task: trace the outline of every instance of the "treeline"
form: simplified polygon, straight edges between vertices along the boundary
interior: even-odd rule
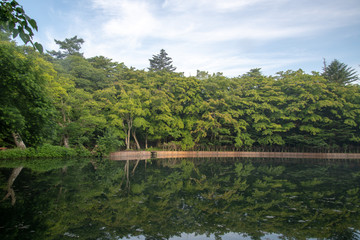
[[[318,150],[336,149],[343,151],[350,151],[358,146],[360,139],[360,86],[350,82],[358,77],[345,65],[336,61],[324,67],[324,72],[308,74],[301,70],[280,72],[274,76],[264,76],[259,69],[252,69],[247,73],[231,78],[225,77],[221,73],[211,74],[199,70],[196,76],[187,77],[183,74],[166,70],[139,70],[111,60],[103,56],[85,58],[80,51],[83,40],[76,37],[56,42],[60,47],[60,52],[52,51],[47,54],[40,54],[29,47],[17,46],[8,40],[8,36],[2,33],[0,48],[0,65],[1,71],[0,94],[0,146],[11,147],[39,146],[45,143],[69,147],[82,146],[95,151],[106,152],[124,149],[135,149],[155,147],[177,150],[249,150],[255,148],[279,150],[292,148]],[[334,79],[335,75],[330,73],[334,64],[338,64],[338,72],[342,70],[350,74],[351,79],[343,75]]]

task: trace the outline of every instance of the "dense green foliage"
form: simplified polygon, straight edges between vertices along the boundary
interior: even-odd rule
[[[59,158],[82,157],[90,157],[90,152],[85,149],[77,148],[79,149],[60,147],[62,146],[54,146],[47,144],[42,145],[42,146],[34,148],[28,148],[24,150],[16,148],[15,149],[11,149],[4,151],[0,151],[0,160],[11,159],[23,159],[30,158],[28,159],[41,158]]]
[[[42,141],[43,136],[48,135],[47,127],[50,123],[54,108],[51,102],[51,97],[46,89],[48,84],[49,79],[43,68],[47,63],[36,53],[31,49],[25,49],[17,48],[13,43],[3,42],[0,45],[0,67],[1,71],[0,90],[0,139],[7,139],[12,133],[16,132],[20,133],[22,137],[26,139],[28,144],[35,145]]]
[[[264,76],[259,69],[252,69],[247,73],[231,78],[225,77],[221,73],[211,74],[201,71],[195,76],[187,77],[183,74],[169,71],[149,71],[133,69],[103,56],[85,58],[79,51],[83,39],[75,37],[61,41],[56,40],[62,51],[52,52],[54,57],[50,55],[41,55],[26,47],[17,47],[5,41],[0,44],[1,83],[0,108],[0,147],[11,147],[14,141],[12,134],[16,131],[27,146],[38,146],[44,143],[68,147],[81,146],[102,153],[123,149],[157,147],[169,149],[224,150],[270,149],[280,151],[292,148],[320,151],[332,149],[339,151],[353,151],[360,141],[360,87],[356,84],[349,84],[345,81],[333,81],[318,73],[307,74],[301,70],[281,72],[274,76]]]
[[[10,198],[0,202],[0,236],[4,239],[65,239],[69,238],[88,239],[170,239],[187,234],[204,238],[211,235],[211,239],[240,239],[246,236],[250,239],[267,239],[271,233],[273,239],[358,239],[360,232],[360,197],[359,192],[360,170],[358,162],[338,162],[302,160],[284,160],[278,161],[255,159],[197,159],[193,161],[180,159],[169,159],[149,162],[121,161],[103,161],[90,163],[73,161],[60,162],[50,161],[41,168],[41,161],[18,162],[18,166],[25,166],[11,187],[16,190],[14,196],[17,202],[12,205]],[[2,168],[0,174],[4,196],[9,188],[7,181],[15,170]],[[44,173],[45,169],[54,169]],[[14,165],[1,167],[15,167]]]

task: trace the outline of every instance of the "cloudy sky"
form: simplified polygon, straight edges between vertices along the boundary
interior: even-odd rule
[[[47,50],[58,50],[53,39],[62,40],[77,35],[85,40],[82,50],[86,58],[101,55],[140,69],[146,69],[149,65],[149,58],[165,49],[179,72],[183,72],[187,75],[195,75],[197,70],[203,70],[211,73],[222,72],[229,77],[241,75],[253,68],[261,68],[265,75],[274,75],[277,71],[296,70],[300,68],[309,73],[313,71],[321,71],[324,58],[329,62],[335,58],[360,71],[360,0],[355,0],[18,0],[28,15],[37,21],[39,29],[34,40],[41,42]]]

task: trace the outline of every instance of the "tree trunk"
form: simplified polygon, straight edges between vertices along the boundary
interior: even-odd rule
[[[16,146],[21,149],[26,149],[26,146],[21,137],[19,133],[13,132],[12,135],[14,139]]]
[[[126,149],[128,149],[128,141],[127,132],[124,126],[124,130],[125,136],[126,134],[125,141]]]
[[[59,123],[59,124],[63,129],[68,124],[66,123],[71,121],[68,119],[67,119],[66,115],[65,110],[66,109],[62,108],[61,113],[62,111],[63,123]],[[63,134],[62,139],[64,147],[69,148],[69,135],[67,134]],[[64,105],[63,101],[62,100],[62,105]]]
[[[132,129],[128,128],[127,135],[127,142],[126,140],[127,146],[127,150],[131,149],[130,148],[130,138],[131,130]]]
[[[63,136],[63,143],[64,147],[69,148],[69,136],[65,134]]]
[[[129,132],[128,131],[126,128],[124,122],[123,124],[123,128],[126,138],[125,136],[125,141],[126,149],[129,150],[130,146]]]
[[[135,133],[136,130],[135,129],[132,131],[133,137],[137,146],[137,149],[140,150],[141,148],[138,141],[136,137],[136,131]]]
[[[146,134],[145,137],[145,149],[148,149],[148,134]]]
[[[127,121],[128,128],[127,131],[127,141],[126,139],[127,150],[131,149],[130,148],[130,141],[132,126],[132,120],[130,117]]]

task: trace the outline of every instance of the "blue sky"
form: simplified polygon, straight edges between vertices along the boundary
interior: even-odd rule
[[[261,68],[264,74],[273,75],[279,71],[302,69],[307,72],[322,70],[324,57],[329,63],[335,58],[360,72],[360,0],[354,0],[18,0],[28,15],[37,21],[39,30],[35,35],[35,40],[40,42],[48,50],[58,50],[53,39],[62,40],[77,35],[85,40],[82,51],[86,57],[102,55],[138,69],[146,69],[149,65],[149,59],[163,48],[172,57],[174,66],[186,75],[195,75],[197,69],[212,73],[221,72],[230,77],[241,75],[253,68]]]

